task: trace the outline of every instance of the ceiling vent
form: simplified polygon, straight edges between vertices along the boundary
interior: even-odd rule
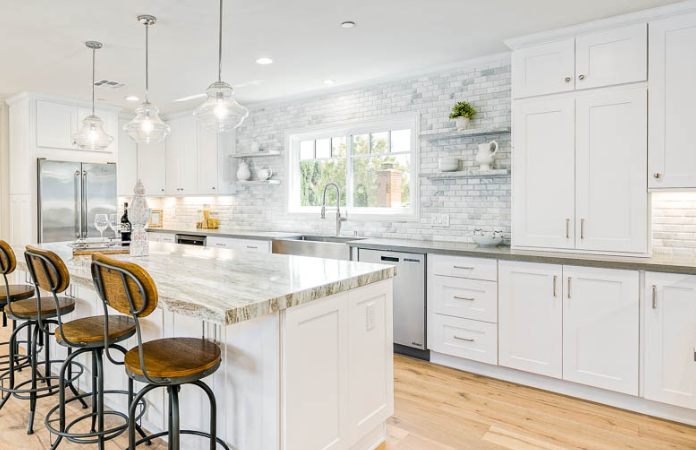
[[[110,89],[118,89],[123,87],[126,86],[125,83],[121,83],[114,81],[103,79],[94,83],[95,86],[98,87]]]

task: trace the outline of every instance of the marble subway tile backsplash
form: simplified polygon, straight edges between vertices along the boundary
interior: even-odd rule
[[[652,223],[653,253],[696,256],[696,192],[666,192],[652,194]]]

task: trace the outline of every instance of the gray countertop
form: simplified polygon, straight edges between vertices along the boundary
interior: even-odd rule
[[[496,259],[501,260],[535,262],[541,263],[624,269],[689,274],[696,274],[696,257],[664,255],[657,254],[651,257],[631,257],[570,253],[516,250],[507,247],[483,248],[473,244],[438,241],[430,241],[369,238],[361,240],[352,241],[348,244],[353,247],[369,249],[421,253],[428,253]]]
[[[386,265],[323,259],[319,258],[285,255],[237,252],[232,250],[161,243],[150,243],[150,255],[145,257],[132,257],[128,255],[110,255],[114,258],[138,264],[151,275],[157,287],[160,306],[172,312],[224,325],[234,324],[390,278],[395,275],[395,267]],[[71,248],[65,243],[51,243],[38,245],[59,254],[69,270],[71,283],[94,290],[90,268],[91,256],[73,257]],[[27,270],[23,247],[14,247],[19,270]]]
[[[175,233],[202,236],[214,236],[244,239],[270,240],[279,239],[296,239],[304,235],[300,233],[294,233],[267,231],[259,231],[219,228],[221,229],[201,229],[193,227],[179,227],[147,228],[147,232],[162,233]]]

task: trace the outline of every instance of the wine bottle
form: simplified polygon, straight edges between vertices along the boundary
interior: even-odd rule
[[[131,239],[132,225],[128,218],[128,204],[127,201],[124,205],[124,212],[121,218],[121,240],[123,246],[129,246]]]

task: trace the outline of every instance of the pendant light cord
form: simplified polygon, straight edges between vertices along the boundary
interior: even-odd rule
[[[149,22],[145,22],[146,30],[146,52],[145,59],[146,71],[145,100],[146,103],[149,103],[149,96],[148,98],[149,90]]]
[[[219,0],[220,7],[219,16],[219,54],[218,81],[221,82],[222,59],[222,34],[223,12],[223,0]]]
[[[96,52],[96,48],[92,48],[93,53],[92,82],[92,116],[96,115],[95,114],[95,64]]]

